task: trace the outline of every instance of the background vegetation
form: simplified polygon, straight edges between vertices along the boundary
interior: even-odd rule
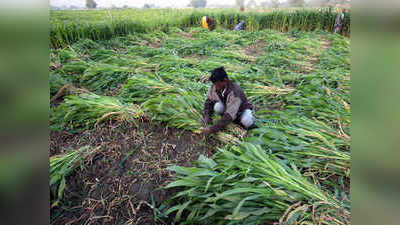
[[[259,12],[253,11],[241,12],[231,9],[199,9],[195,10],[189,9],[145,9],[94,10],[50,11],[51,20],[50,41],[52,47],[63,47],[76,41],[81,39],[102,40],[106,40],[117,36],[138,33],[149,33],[155,30],[165,32],[174,27],[182,29],[193,26],[199,25],[202,17],[207,16],[216,19],[216,25],[227,29],[231,29],[242,20],[246,21],[246,30],[253,31],[264,29],[274,29],[282,32],[286,32],[294,30],[308,31],[321,30],[332,32],[334,28],[337,11],[332,8],[306,9],[293,8],[295,9],[270,10]],[[345,16],[342,35],[350,35],[350,12]]]

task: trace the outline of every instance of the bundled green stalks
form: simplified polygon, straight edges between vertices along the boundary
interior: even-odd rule
[[[330,224],[342,224],[348,222],[349,214],[344,203],[337,200],[329,193],[323,191],[301,175],[294,165],[289,166],[285,162],[271,155],[267,155],[265,151],[259,147],[248,143],[244,143],[239,146],[235,146],[221,150],[214,160],[201,157],[197,161],[198,167],[189,168],[174,166],[169,168],[176,173],[176,180],[168,185],[167,188],[180,187],[184,189],[173,197],[169,204],[176,204],[166,211],[165,216],[175,212],[175,221],[179,221],[185,224],[264,224],[270,221],[279,221],[283,224],[293,224],[297,222],[304,224],[316,224],[331,220]],[[182,220],[182,214],[187,215]]]
[[[161,122],[166,122],[169,126],[188,130],[198,134],[202,131],[203,127],[201,123],[203,117],[202,112],[204,97],[195,92],[180,90],[178,94],[169,94],[151,98],[142,104],[143,109],[150,115],[152,115],[153,120]],[[227,128],[225,132],[219,132],[213,136],[222,142],[228,144],[232,144],[239,143],[243,138],[247,132],[236,125],[230,124]]]
[[[51,72],[49,74],[49,80],[50,92],[50,96],[54,96],[60,89],[61,88],[70,82],[70,81],[66,79],[61,75],[57,73]]]
[[[297,95],[293,95],[285,96],[285,100],[287,104],[286,108],[290,111],[310,118],[314,117],[319,120],[326,122],[331,126],[339,126],[340,122],[343,127],[347,129],[350,122],[350,117],[351,113],[350,109],[349,96],[345,94],[345,90],[329,88],[324,85],[324,80],[318,77],[312,79],[310,84],[305,83],[297,87],[298,93]]]
[[[77,96],[71,95],[66,97],[65,101],[53,110],[50,117],[50,126],[52,129],[59,130],[79,131],[92,128],[101,122],[112,119],[114,120],[135,122],[136,119],[142,119],[145,117],[144,113],[138,105],[132,104],[124,104],[115,98],[107,96],[101,96],[91,93],[84,93]]]
[[[142,103],[151,98],[156,97],[162,94],[173,93],[177,93],[183,90],[176,87],[166,82],[160,77],[156,75],[148,75],[148,76],[137,74],[129,79],[122,87],[119,94],[122,98],[127,99],[130,101]]]
[[[332,128],[325,123],[314,119],[310,119],[306,117],[297,117],[293,114],[286,112],[275,112],[275,114],[269,117],[269,121],[262,124],[259,128],[252,130],[250,135],[246,140],[253,143],[261,145],[270,150],[274,155],[290,160],[300,168],[306,169],[310,168],[321,174],[334,174],[349,177],[350,173],[350,137],[340,128]]]
[[[51,207],[57,206],[62,199],[63,193],[66,187],[66,177],[74,170],[79,166],[88,158],[92,156],[99,148],[90,149],[88,145],[77,150],[69,150],[66,154],[62,155],[57,155],[50,157],[50,179],[51,201]]]
[[[260,102],[262,102],[267,101],[272,102],[277,99],[279,100],[281,96],[285,96],[294,92],[295,90],[294,88],[288,87],[284,87],[280,88],[275,86],[268,86],[262,85],[258,83],[253,83],[247,85],[245,90],[249,100],[250,101],[256,104]]]
[[[201,127],[201,123],[202,116],[201,112],[203,99],[198,93],[182,91],[181,89],[180,94],[175,94],[161,95],[157,97],[153,97],[142,104],[142,107],[151,114],[154,120],[162,122],[166,122],[170,126],[192,131],[196,133],[200,133],[202,128]]]
[[[241,138],[235,135],[236,134],[231,134],[231,131],[230,133],[228,128],[228,132],[219,132],[215,134],[215,137],[220,141],[223,143],[228,144],[236,144],[240,143]]]
[[[133,72],[132,68],[100,63],[96,64],[90,66],[84,73],[81,79],[81,84],[89,90],[98,94],[102,93],[106,91],[110,91],[117,88],[118,84],[123,83]]]

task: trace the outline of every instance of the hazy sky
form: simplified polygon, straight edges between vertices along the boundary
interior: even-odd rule
[[[125,5],[136,7],[142,7],[145,3],[152,4],[156,4],[157,6],[166,7],[168,6],[173,7],[184,7],[189,4],[190,0],[173,0],[175,1],[167,0],[95,0],[99,7],[110,7],[114,5],[118,7],[121,7]],[[80,7],[84,7],[86,0],[50,0],[50,5],[59,7],[64,6],[68,6],[72,5]],[[207,0],[207,4],[226,4],[231,5],[235,4],[235,0]],[[254,0],[258,3],[265,1],[266,0]],[[248,0],[244,1],[248,3]]]

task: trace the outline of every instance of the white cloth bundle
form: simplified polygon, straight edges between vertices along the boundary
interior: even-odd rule
[[[220,115],[222,115],[224,112],[225,108],[223,103],[221,102],[217,102],[216,104],[215,102],[214,108],[214,112]]]
[[[241,115],[240,119],[241,125],[242,123],[244,127],[245,125],[245,128],[249,128],[254,122],[254,118],[252,114],[252,110],[248,109],[246,109]],[[219,101],[214,104],[214,111],[216,114],[223,115],[223,114],[225,111],[225,107],[223,103]]]
[[[250,109],[246,109],[242,114],[240,120],[241,118],[241,123],[247,128],[248,128],[252,125],[254,121],[254,116],[253,118],[252,111]]]

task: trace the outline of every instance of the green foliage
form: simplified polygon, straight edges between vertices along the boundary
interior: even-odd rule
[[[181,191],[171,199],[182,199],[182,203],[168,209],[165,216],[175,212],[175,221],[179,221],[183,212],[187,215],[186,223],[194,224],[261,224],[261,221],[290,221],[306,221],[310,223],[315,223],[313,216],[320,215],[326,218],[335,218],[339,221],[344,221],[349,212],[343,208],[344,204],[336,200],[331,193],[324,191],[303,176],[293,164],[289,164],[275,156],[269,155],[260,146],[244,143],[237,146],[220,149],[214,160],[201,156],[197,162],[198,166],[190,168],[175,166],[169,168],[176,173],[175,180],[166,186],[166,188],[183,187],[185,191]]]
[[[168,123],[169,126],[180,128],[193,131],[199,133],[201,128],[202,110],[204,96],[194,92],[187,92],[183,90],[176,94],[160,95],[156,97],[151,98],[142,104],[143,108],[148,111],[154,116],[152,119],[159,121]]]
[[[51,96],[55,95],[59,90],[62,87],[68,83],[70,82],[60,74],[52,72],[50,72],[49,74],[49,78],[50,96]]]
[[[50,11],[50,19],[51,23],[50,34],[50,42],[52,47],[56,48],[63,47],[85,38],[95,40],[108,40],[114,37],[130,34],[147,33],[151,33],[156,30],[165,32],[177,28],[200,27],[201,23],[201,18],[206,15],[216,20],[216,25],[225,28],[232,29],[238,22],[242,20],[246,21],[246,29],[250,31],[255,31],[265,29],[275,29],[282,32],[292,31],[296,29],[303,31],[325,30],[331,32],[333,31],[337,12],[329,8],[321,8],[319,9],[294,9],[277,10],[265,12],[240,12],[230,9],[207,9],[203,10],[179,9],[152,9],[142,10],[138,9],[108,10],[84,11]],[[349,35],[350,31],[350,13],[347,13],[344,20],[343,31],[343,35]],[[205,2],[205,0],[194,0],[197,2]]]
[[[90,67],[86,70],[81,78],[80,84],[89,90],[99,94],[106,91],[110,91],[116,88],[120,84],[124,82],[132,73],[132,69],[128,67],[124,67],[116,65],[105,64],[99,63],[100,64],[95,64]]]
[[[168,93],[177,93],[181,89],[174,86],[164,81],[161,77],[152,75],[147,76],[138,74],[128,80],[125,85],[121,88],[120,96],[127,101],[131,101],[140,103],[144,102],[149,99]]]
[[[287,112],[275,112],[273,116],[268,116],[268,119],[264,119],[264,123],[260,124],[261,127],[251,131],[251,135],[245,140],[255,144],[259,144],[270,150],[273,153],[292,162],[299,168],[316,170],[321,173],[328,174],[337,174],[341,176],[349,177],[350,169],[350,141],[348,133],[330,126],[323,122],[315,119],[310,119],[306,117],[299,117],[297,113]]]
[[[97,124],[106,120],[112,119],[122,121],[128,121],[132,122],[145,116],[139,106],[132,104],[124,104],[114,98],[107,96],[101,96],[91,93],[83,93],[77,96],[73,95],[67,96],[63,103],[53,109],[50,118],[50,128],[54,130],[67,130],[72,132],[76,132],[92,128]]]
[[[66,187],[66,179],[68,175],[69,175],[78,167],[89,157],[93,155],[98,149],[91,149],[88,145],[77,150],[70,150],[66,153],[62,155],[57,155],[50,157],[50,175],[49,173],[50,180],[49,187],[50,185],[51,207],[58,206],[63,197],[63,193]]]

